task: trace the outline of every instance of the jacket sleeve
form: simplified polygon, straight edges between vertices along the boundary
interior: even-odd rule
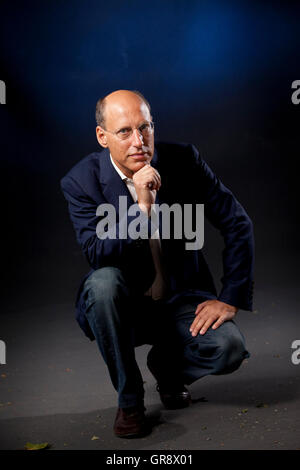
[[[71,176],[67,175],[61,181],[61,188],[68,203],[69,214],[75,231],[77,240],[83,251],[90,265],[94,270],[106,266],[114,266],[119,267],[125,265],[131,260],[142,262],[145,256],[151,256],[149,246],[146,239],[127,236],[124,239],[119,236],[120,227],[127,230],[129,224],[139,216],[129,215],[128,211],[118,221],[117,217],[115,227],[110,227],[116,236],[109,238],[101,238],[97,226],[101,218],[97,214],[97,209],[100,204],[106,204],[107,202],[99,191],[97,202],[81,188],[80,184]],[[141,232],[148,233],[151,231],[151,223],[149,218],[145,214],[141,227]]]
[[[200,156],[196,148],[191,144],[192,151],[195,156],[197,181],[200,186],[204,205],[204,214],[214,227],[218,229],[223,237],[225,245],[223,252],[223,276],[221,280],[223,285],[222,289],[218,297],[219,300],[245,310],[252,310],[253,291],[254,251],[254,244],[253,225],[249,216],[230,190],[224,186],[224,185]]]

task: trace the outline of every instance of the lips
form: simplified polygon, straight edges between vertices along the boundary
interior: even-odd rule
[[[147,154],[144,153],[140,154],[133,154],[129,156],[135,160],[140,161],[144,161],[148,159]]]

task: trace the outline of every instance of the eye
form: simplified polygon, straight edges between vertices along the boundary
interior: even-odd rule
[[[130,133],[131,132],[131,128],[123,128],[119,130],[118,133],[120,135],[125,135]]]
[[[139,128],[140,132],[143,132],[148,130],[149,126],[149,124],[147,123],[142,124]]]

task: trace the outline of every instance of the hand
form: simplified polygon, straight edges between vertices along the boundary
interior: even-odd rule
[[[146,164],[133,175],[133,181],[137,195],[138,203],[142,210],[144,210],[148,215],[151,209],[151,204],[155,204],[156,194],[157,190],[159,190],[161,186],[161,179],[159,174],[157,170],[150,166],[150,164]]]
[[[196,336],[200,332],[201,335],[204,335],[209,327],[213,324],[212,329],[217,329],[223,322],[230,320],[234,317],[238,310],[238,308],[225,303],[218,300],[209,300],[199,304],[195,312],[196,317],[191,326],[190,329],[192,336]]]

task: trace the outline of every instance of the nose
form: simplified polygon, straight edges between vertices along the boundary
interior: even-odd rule
[[[132,138],[133,139],[132,143],[133,145],[138,147],[142,145],[140,144],[143,144],[143,137],[139,130],[138,129],[134,129],[133,131]]]

